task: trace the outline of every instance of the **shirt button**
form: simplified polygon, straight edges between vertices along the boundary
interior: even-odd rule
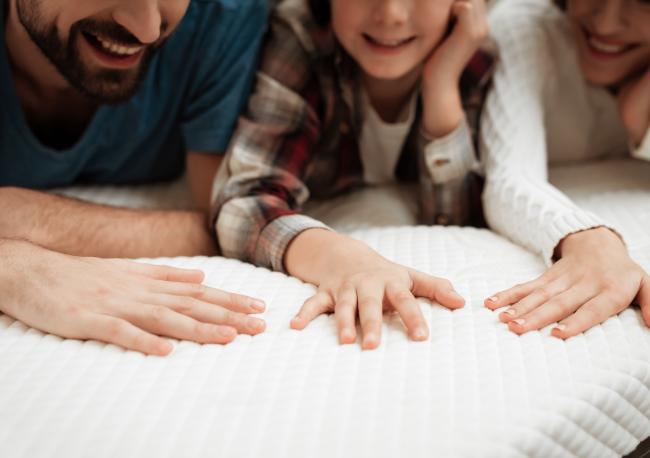
[[[445,226],[449,224],[450,223],[450,219],[448,215],[444,214],[438,214],[437,216],[436,214],[435,220],[436,224]]]
[[[341,122],[339,126],[339,130],[341,134],[346,135],[350,132],[350,127],[348,123],[346,122]]]

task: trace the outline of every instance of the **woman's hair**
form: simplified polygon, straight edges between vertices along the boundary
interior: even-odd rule
[[[567,0],[553,0],[554,2],[560,9],[565,10],[566,10],[567,4]]]
[[[308,0],[309,7],[316,22],[321,26],[325,26],[329,24],[331,19],[331,8],[329,0]]]

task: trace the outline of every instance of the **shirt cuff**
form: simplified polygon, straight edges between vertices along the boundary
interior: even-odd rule
[[[546,237],[542,244],[542,256],[547,266],[552,265],[555,259],[554,256],[555,250],[562,240],[570,235],[580,232],[601,227],[604,227],[611,230],[625,242],[620,232],[612,226],[590,212],[582,211],[582,212],[565,215],[557,218],[550,224]]]
[[[465,176],[478,166],[470,129],[466,119],[463,120],[460,125],[452,132],[443,138],[432,139],[422,130],[421,134],[428,142],[424,147],[424,155],[425,163],[434,184],[443,184]]]
[[[632,156],[638,159],[647,160],[645,161],[650,161],[650,130],[649,128],[646,134],[640,145],[636,148],[632,148]]]
[[[277,218],[268,224],[262,231],[259,237],[255,251],[253,261],[256,265],[269,266],[275,271],[287,273],[284,264],[284,258],[286,250],[293,239],[305,230],[317,228],[331,230],[328,226],[312,218],[302,215],[290,215]]]

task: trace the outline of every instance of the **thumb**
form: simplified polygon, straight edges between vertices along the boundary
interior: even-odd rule
[[[453,309],[464,307],[465,301],[455,290],[452,285],[448,280],[431,276],[415,270],[409,270],[413,285],[412,292],[416,297],[424,297],[436,302],[445,307]]]
[[[642,314],[644,321],[649,328],[650,326],[650,276],[646,275],[642,281],[640,290],[637,296],[637,300],[640,306]]]

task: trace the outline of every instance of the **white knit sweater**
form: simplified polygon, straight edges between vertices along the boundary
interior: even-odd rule
[[[486,103],[481,126],[481,138],[486,184],[483,200],[488,223],[492,229],[542,256],[550,264],[555,247],[567,235],[593,227],[606,226],[616,230],[615,226],[578,207],[547,181],[547,172],[549,165],[619,156],[630,154],[628,137],[619,115],[615,97],[605,89],[588,85],[581,74],[569,22],[561,11],[552,5],[551,0],[501,0],[490,12],[492,34],[499,44],[501,61],[494,77],[494,85]]]

